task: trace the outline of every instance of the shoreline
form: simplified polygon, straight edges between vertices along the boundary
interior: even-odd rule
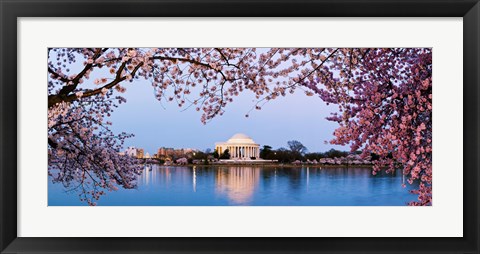
[[[148,165],[157,165],[161,167],[228,167],[232,166],[237,167],[239,166],[244,167],[252,167],[275,168],[320,168],[362,168],[371,169],[374,165],[363,164],[355,165],[349,164],[351,165],[343,164],[339,165],[325,164],[302,164],[298,165],[292,164],[268,163],[262,164],[252,164],[242,163],[220,164],[193,164],[177,165],[179,164],[173,165],[163,165],[155,163],[145,163]]]

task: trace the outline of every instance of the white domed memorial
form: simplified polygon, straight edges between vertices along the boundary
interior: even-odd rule
[[[253,139],[246,135],[241,133],[237,133],[225,142],[219,142],[215,143],[215,148],[219,154],[223,154],[225,150],[229,149],[228,150],[230,155],[230,159],[239,159],[248,160],[252,158],[259,159],[260,157],[260,145],[255,143]]]

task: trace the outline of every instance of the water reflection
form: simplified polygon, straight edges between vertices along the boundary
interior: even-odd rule
[[[227,168],[218,168],[215,178],[216,180],[216,191],[218,194],[222,194],[226,195],[231,202],[236,205],[246,205],[250,203],[253,195],[259,183],[260,175],[260,168],[244,167],[229,167]]]
[[[193,191],[196,192],[196,166],[194,166],[192,170],[193,170]]]
[[[407,183],[407,188],[402,188],[405,179],[399,170],[393,174],[387,174],[383,173],[373,176],[370,168],[333,168],[301,167],[296,168],[232,166],[215,167],[211,166],[182,167],[147,165],[143,173],[138,180],[138,188],[133,190],[120,189],[115,192],[110,192],[99,200],[98,205],[124,205],[181,206],[216,206],[239,205],[268,206],[379,206],[404,205],[408,202],[416,199],[415,195],[410,194],[408,190],[416,188],[417,182],[413,187]],[[74,195],[68,196],[59,185],[49,184],[49,205],[83,205]]]

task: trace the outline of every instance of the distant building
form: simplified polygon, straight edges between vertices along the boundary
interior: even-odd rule
[[[260,145],[255,143],[252,138],[244,134],[238,133],[233,136],[226,142],[219,142],[215,143],[215,148],[219,154],[223,154],[225,150],[229,149],[230,159],[248,159],[253,158],[260,159]]]
[[[144,149],[140,148],[130,147],[128,147],[124,153],[119,153],[127,156],[139,158],[139,159],[144,158]]]
[[[144,149],[140,148],[137,148],[136,151],[136,156],[139,160],[140,159],[144,158]]]
[[[136,157],[137,153],[137,149],[134,147],[128,147],[125,152],[126,155],[132,157]]]
[[[159,148],[157,152],[157,156],[160,158],[161,157],[171,156],[172,155],[174,150],[173,148],[168,148],[162,147],[160,148]]]
[[[187,156],[188,157],[197,151],[199,151],[197,149],[187,148],[178,149],[162,147],[160,148],[159,148],[156,154],[156,158],[162,158],[173,157],[178,158]]]

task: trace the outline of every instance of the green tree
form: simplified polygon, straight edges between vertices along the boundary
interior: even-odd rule
[[[331,158],[344,157],[348,155],[348,152],[342,151],[337,150],[332,148],[333,149],[331,149],[325,153],[326,157]]]
[[[296,140],[290,140],[292,141],[288,141],[287,143],[289,147],[292,152],[301,154],[301,155],[305,154],[308,150],[302,143]]]
[[[220,159],[230,159],[230,157],[231,157],[229,153],[229,149],[226,149],[220,157]]]
[[[215,151],[213,153],[213,157],[217,159],[220,157],[220,156],[217,149],[215,149]]]
[[[285,163],[289,163],[293,161],[294,161],[295,158],[292,152],[292,151],[282,147],[277,150],[273,151],[273,159],[278,160],[278,162]]]
[[[192,158],[198,160],[202,160],[207,159],[208,154],[204,154],[206,153],[199,151],[194,153]]]
[[[320,153],[316,152],[318,153],[307,153],[304,155],[306,159],[313,161],[313,160],[317,160],[317,161],[321,159],[321,158],[325,158],[325,154],[324,153]]]
[[[272,147],[268,145],[264,145],[262,149],[260,151],[260,158],[265,159],[269,159],[269,157],[272,153]]]

